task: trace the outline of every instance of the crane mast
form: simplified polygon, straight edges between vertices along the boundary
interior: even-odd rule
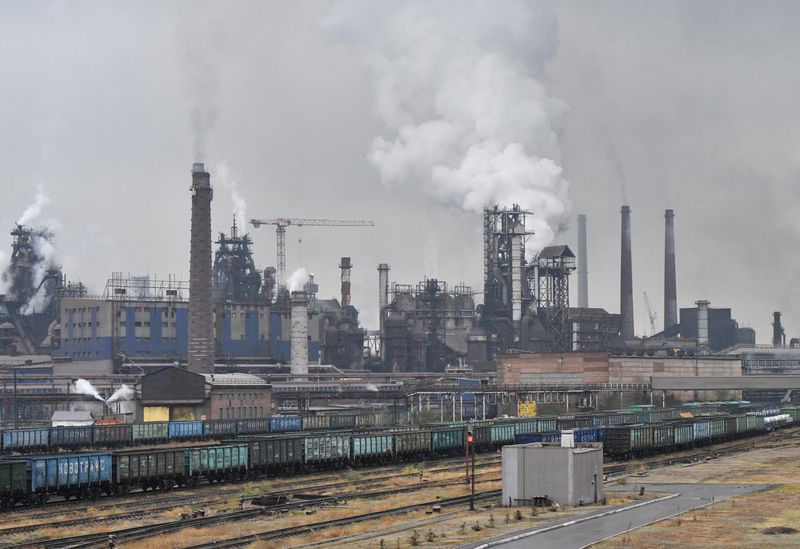
[[[374,221],[358,220],[346,220],[287,218],[264,219],[251,219],[251,223],[256,229],[263,225],[274,225],[276,228],[276,234],[277,262],[276,267],[277,285],[279,289],[285,289],[286,281],[285,275],[286,267],[285,236],[287,227],[294,226],[374,226]]]

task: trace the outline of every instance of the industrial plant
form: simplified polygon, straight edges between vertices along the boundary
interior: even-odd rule
[[[253,252],[254,239],[267,233],[249,233],[234,220],[229,233],[212,236],[213,178],[201,162],[191,169],[191,211],[189,280],[111,273],[101,294],[91,294],[83,284],[70,282],[51,258],[56,234],[19,224],[11,229],[11,264],[3,276],[8,290],[0,299],[0,338],[6,395],[15,381],[16,399],[3,399],[2,421],[46,420],[58,409],[89,408],[101,415],[110,411],[73,393],[71,383],[78,378],[93,380],[110,393],[121,384],[136,386],[149,374],[176,367],[204,376],[236,375],[271,385],[270,407],[259,405],[260,415],[325,407],[424,410],[452,419],[516,412],[517,404],[531,400],[588,408],[619,401],[686,400],[723,394],[754,399],[795,399],[795,394],[748,385],[655,391],[656,378],[736,378],[793,373],[800,369],[800,349],[794,337],[787,344],[779,312],[774,312],[772,346],[756,345],[754,330],[739,325],[728,307],[715,307],[701,298],[691,307],[678,307],[676,269],[675,212],[664,211],[664,278],[663,325],[658,328],[646,293],[651,336],[636,337],[633,309],[634,285],[630,205],[621,206],[619,312],[592,307],[588,293],[589,219],[578,214],[576,253],[568,243],[552,243],[537,251],[529,247],[535,213],[514,204],[489,206],[483,210],[483,287],[479,288],[424,276],[417,282],[393,281],[389,262],[377,265],[378,330],[361,325],[358,304],[365,296],[351,295],[351,273],[354,268],[372,269],[347,256],[340,259],[341,295],[322,297],[311,273],[289,288],[285,263],[285,232],[291,226],[375,226],[371,221],[279,218],[252,221],[253,228],[276,227],[276,264],[259,266]],[[145,400],[138,396],[127,419],[142,417]],[[20,393],[53,393],[47,399],[31,396],[19,401]],[[186,416],[176,403],[175,413],[164,412],[165,418]],[[571,297],[571,279],[577,273],[577,292]],[[171,400],[168,391],[157,397],[162,404]]]

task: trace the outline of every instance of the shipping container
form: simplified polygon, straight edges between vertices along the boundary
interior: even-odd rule
[[[346,435],[308,435],[304,437],[304,458],[305,463],[335,463],[345,461],[349,458],[350,437]]]
[[[85,454],[69,454],[28,458],[28,468],[31,480],[31,491],[41,493],[52,493],[67,496],[76,496],[90,493],[98,496],[101,489],[110,493],[111,487],[112,461],[112,453],[87,453]]]
[[[124,452],[115,452],[113,456],[113,465],[114,479],[118,492],[125,493],[135,486],[139,486],[143,488],[168,488],[178,485],[183,485],[186,481],[184,449],[151,449],[147,450]]]
[[[214,438],[235,436],[237,433],[237,420],[208,420],[202,422],[203,430],[203,435],[207,438]]]
[[[265,434],[269,432],[269,419],[250,419],[236,420],[236,424],[237,434]]]
[[[274,416],[269,419],[269,431],[273,433],[290,432],[300,431],[302,428],[302,420],[300,416]]]
[[[132,431],[134,427],[130,424],[118,424],[114,425],[94,425],[92,433],[93,435],[93,444],[97,446],[122,446],[131,444],[133,440]]]
[[[73,448],[90,447],[92,443],[92,426],[76,426],[72,427],[54,427],[49,429],[49,446],[51,449],[64,448]]]
[[[164,422],[152,422],[148,423],[141,423],[133,424],[132,433],[132,437],[134,442],[139,444],[143,443],[164,442],[168,440],[168,423]]]
[[[395,452],[397,456],[428,455],[431,451],[431,435],[430,431],[425,430],[398,432],[394,434]]]
[[[27,462],[23,460],[7,460],[5,461],[0,461],[0,508],[7,508],[13,506],[15,503],[25,501],[30,491],[27,482]]]
[[[390,435],[371,434],[367,435],[355,435],[351,437],[351,447],[352,449],[351,456],[354,461],[362,461],[366,459],[387,458],[391,458],[393,451],[393,437]]]
[[[464,431],[463,427],[456,427],[452,428],[435,430],[431,431],[432,450],[436,455],[464,452]]]
[[[321,431],[330,429],[331,425],[331,416],[315,415],[317,416],[303,416],[302,421],[302,431]]]
[[[41,428],[39,429],[18,429],[3,431],[2,436],[2,448],[4,452],[9,453],[15,451],[24,451],[42,449],[49,447],[49,428]]]
[[[289,471],[303,464],[303,437],[291,436],[282,436],[259,438],[248,440],[250,465],[254,470],[275,471]]]

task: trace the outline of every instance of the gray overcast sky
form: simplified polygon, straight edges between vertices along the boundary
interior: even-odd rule
[[[376,220],[376,228],[288,229],[287,268],[302,266],[315,273],[323,297],[338,295],[338,260],[344,254],[353,257],[353,297],[368,327],[376,327],[377,263],[389,262],[392,281],[413,283],[428,275],[481,288],[481,218],[408,187],[386,188],[368,156],[373,138],[385,131],[358,44],[340,42],[321,26],[332,5],[326,2],[107,2],[0,2],[0,157],[2,161],[0,227],[10,228],[42,186],[52,199],[37,221],[56,219],[59,225],[54,245],[69,278],[83,280],[98,294],[112,271],[188,277],[189,187],[194,150],[201,146],[215,186],[214,229],[228,231],[234,206],[226,182],[247,201],[247,217],[313,217]],[[634,280],[637,333],[649,331],[641,292],[646,290],[662,322],[663,209],[675,208],[679,306],[705,298],[715,306],[730,306],[741,324],[755,327],[760,342],[769,342],[771,311],[783,310],[789,336],[800,335],[796,284],[800,207],[795,199],[800,147],[798,91],[800,42],[795,26],[800,10],[797,2],[565,2],[536,8],[553,15],[557,36],[540,78],[549,96],[563,101],[567,109],[556,125],[574,215],[585,212],[589,219],[590,305],[619,311],[619,208],[625,193],[633,211]],[[257,264],[274,265],[274,231],[265,226],[253,233]],[[205,142],[198,145],[190,122],[198,105],[204,108]],[[556,238],[575,246],[573,225]],[[227,182],[220,178],[220,164],[227,166]],[[1,250],[10,253],[10,236]]]

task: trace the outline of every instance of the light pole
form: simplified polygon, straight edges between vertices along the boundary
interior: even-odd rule
[[[471,452],[471,484],[470,507],[470,512],[475,510],[474,500],[475,492],[475,459],[474,436],[472,428],[469,427],[466,435],[467,451],[469,455]]]

